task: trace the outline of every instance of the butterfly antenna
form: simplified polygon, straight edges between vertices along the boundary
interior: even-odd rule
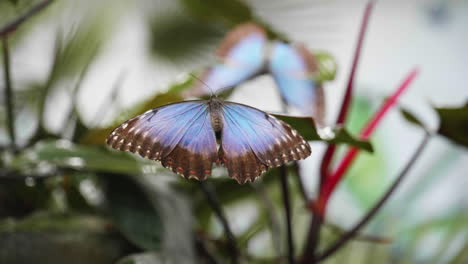
[[[211,87],[206,83],[198,77],[192,73],[190,73],[190,77],[191,76],[196,79],[210,90],[211,93],[210,98],[214,97],[212,96],[216,97],[216,95]]]

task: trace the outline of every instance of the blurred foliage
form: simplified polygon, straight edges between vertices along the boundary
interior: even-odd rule
[[[109,149],[101,147],[85,146],[76,145],[65,140],[47,140],[38,143],[12,161],[12,168],[28,171],[34,171],[36,174],[42,170],[42,173],[53,173],[57,168],[68,169],[99,171],[104,172],[127,173],[142,173],[141,161],[137,161],[135,157],[126,153],[111,151]]]
[[[161,58],[167,59],[172,62],[180,63],[186,61],[195,60],[193,57],[208,45],[212,44],[222,36],[222,32],[213,25],[194,20],[182,15],[168,14],[162,18],[158,16],[150,23],[151,39],[151,47],[154,54]]]
[[[253,16],[252,12],[248,6],[244,2],[240,0],[178,0],[192,15],[201,20],[207,22],[211,23],[213,22],[222,23],[228,26],[232,26],[248,21],[252,20]]]
[[[374,204],[375,202],[381,195],[388,184],[387,163],[385,157],[386,153],[383,153],[380,149],[371,155],[368,153],[361,153],[357,158],[353,165],[350,169],[344,181],[348,189],[352,192],[353,196],[357,201],[361,208],[368,208]],[[346,126],[350,133],[359,134],[360,132],[368,121],[369,117],[372,116],[374,109],[370,101],[366,97],[356,96],[355,95],[348,122]],[[382,142],[380,135],[378,134],[372,137],[374,142]],[[348,147],[342,147],[341,152],[347,151]]]
[[[161,264],[165,263],[157,254],[153,253],[140,253],[142,254],[138,254],[130,255],[124,258],[117,262],[117,264]]]
[[[91,263],[89,264],[111,263],[134,250],[109,224],[106,220],[95,216],[75,214],[52,214],[44,212],[38,212],[21,221],[11,219],[7,219],[0,221],[0,244],[2,248],[0,251],[0,263],[63,263]]]

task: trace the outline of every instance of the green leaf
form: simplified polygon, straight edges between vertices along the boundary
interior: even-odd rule
[[[160,214],[155,206],[145,193],[141,185],[127,176],[118,174],[106,174],[106,195],[111,217],[121,232],[131,241],[136,245],[143,249],[156,251],[161,249],[163,226]]]
[[[48,173],[48,170],[44,171],[45,168],[52,169],[56,167],[61,168],[120,173],[141,173],[145,166],[156,166],[155,168],[162,168],[157,163],[140,159],[133,155],[127,153],[110,150],[104,147],[90,146],[79,146],[65,140],[45,140],[38,143],[23,153],[12,162],[12,167],[19,170],[29,169],[31,171],[39,174],[42,172]]]
[[[110,213],[116,224],[125,236],[131,241],[143,249],[157,251],[173,260],[173,263],[189,263],[186,261],[194,259],[192,229],[193,219],[190,206],[180,193],[173,189],[164,182],[160,181],[157,175],[149,175],[133,176],[116,174],[105,174],[104,178],[106,189],[106,195],[109,207]]]
[[[405,119],[409,122],[424,128],[425,127],[421,121],[417,118],[409,111],[403,108],[400,109],[401,113]]]
[[[322,138],[318,133],[314,121],[311,117],[306,117],[290,116],[274,114],[274,116],[280,119],[289,124],[297,130],[306,140],[311,141],[322,141],[335,144],[345,144],[349,145],[365,150],[369,152],[373,152],[373,147],[369,141],[357,139],[350,135],[345,128],[341,127],[335,127],[332,132],[333,136],[329,138]]]
[[[440,120],[440,125],[438,131],[439,134],[447,138],[453,142],[462,146],[468,147],[468,103],[461,107],[451,108],[434,108],[439,116]]]

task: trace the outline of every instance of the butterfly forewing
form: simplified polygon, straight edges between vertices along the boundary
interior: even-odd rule
[[[224,102],[222,106],[223,126],[222,134],[221,159],[229,171],[229,175],[241,183],[249,180],[251,181],[264,172],[270,167],[278,167],[289,161],[304,159],[309,156],[311,152],[309,144],[292,128],[287,124],[260,110],[243,105],[228,102]]]
[[[107,139],[107,144],[113,148],[124,151],[136,153],[143,157],[155,160],[160,160],[164,166],[171,169],[187,178],[205,179],[211,172],[212,164],[217,160],[217,151],[215,135],[211,127],[209,108],[206,101],[187,101],[168,105],[153,109],[124,123],[113,131]]]

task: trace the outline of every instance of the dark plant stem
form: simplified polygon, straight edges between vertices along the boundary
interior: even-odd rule
[[[341,237],[321,254],[316,258],[318,261],[322,261],[333,254],[341,248],[357,234],[376,214],[383,206],[385,203],[391,196],[406,176],[417,160],[421,155],[422,151],[427,147],[427,144],[431,136],[429,132],[425,131],[425,134],[423,139],[419,145],[416,150],[407,163],[394,182],[384,194],[378,201],[358,223],[348,232]]]
[[[311,223],[309,227],[308,235],[306,239],[307,243],[305,248],[304,250],[304,254],[300,263],[303,264],[315,263],[315,250],[319,241],[320,231],[322,224],[322,216],[316,213],[315,212],[312,216]]]
[[[2,38],[3,56],[5,87],[4,93],[5,103],[7,114],[7,124],[8,133],[10,140],[10,148],[14,151],[16,151],[15,122],[14,119],[14,100],[12,88],[11,74],[10,63],[10,54],[8,42],[8,38],[6,36]]]
[[[200,255],[204,257],[206,261],[206,263],[211,264],[216,264],[218,263],[214,256],[209,252],[204,243],[202,239],[196,235],[195,236],[195,245],[196,249],[200,252]]]
[[[9,34],[14,31],[24,22],[28,19],[33,16],[53,2],[52,0],[45,0],[41,2],[34,6],[24,14],[13,21],[9,23],[0,29],[0,37],[3,37]]]
[[[309,200],[305,187],[302,176],[301,171],[300,165],[298,162],[294,162],[292,165],[296,175],[297,179],[297,183],[300,193],[301,196],[305,204],[308,204]]]
[[[292,220],[291,207],[290,194],[288,184],[288,174],[286,166],[283,165],[279,168],[280,172],[281,188],[284,208],[284,212],[286,220],[287,240],[288,256],[288,260],[289,264],[295,264],[294,253],[294,246],[292,226]]]
[[[208,183],[204,181],[200,181],[200,186],[208,202],[214,211],[215,215],[217,216],[221,223],[224,229],[226,235],[230,253],[232,258],[232,262],[236,264],[239,263],[239,252],[237,247],[236,240],[232,232],[229,224],[225,216],[220,203],[218,199],[216,194],[212,188]]]

